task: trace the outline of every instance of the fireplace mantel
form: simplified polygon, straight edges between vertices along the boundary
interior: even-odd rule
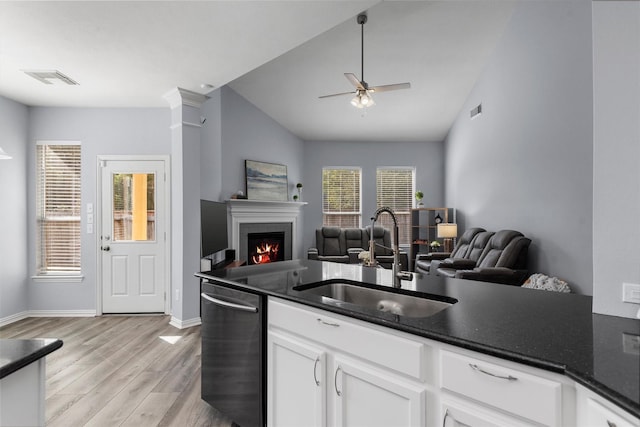
[[[293,258],[299,257],[301,253],[301,243],[299,225],[301,222],[300,216],[303,208],[308,203],[304,202],[274,201],[251,200],[245,199],[232,199],[227,201],[230,230],[230,238],[231,248],[235,250],[238,255],[240,252],[240,224],[251,223],[249,224],[268,223],[290,223],[292,232],[291,241]]]

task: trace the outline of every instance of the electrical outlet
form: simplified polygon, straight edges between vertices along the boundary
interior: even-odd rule
[[[633,303],[640,304],[640,284],[627,283],[623,283],[623,296],[622,298],[623,302]]]
[[[178,301],[180,300],[180,291],[181,290],[177,289],[175,291],[175,300]]]

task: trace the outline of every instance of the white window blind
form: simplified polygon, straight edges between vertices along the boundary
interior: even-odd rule
[[[410,245],[411,228],[410,228],[411,210],[413,206],[413,199],[415,184],[415,169],[408,167],[397,167],[395,168],[378,168],[376,172],[376,204],[378,208],[385,206],[390,207],[394,210],[398,221],[399,233],[399,245]],[[382,213],[376,223],[390,230],[393,230],[393,222],[390,215]]]
[[[322,186],[323,190],[323,225],[328,226],[351,227],[360,227],[361,221],[361,172],[360,168],[323,168]]]
[[[81,145],[76,142],[38,142],[37,147],[36,207],[37,211],[36,275],[79,275],[81,271],[81,231],[80,227],[81,213]]]

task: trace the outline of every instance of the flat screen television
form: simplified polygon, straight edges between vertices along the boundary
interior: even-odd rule
[[[201,200],[200,206],[201,210],[201,258],[210,258],[215,254],[228,248],[227,225],[227,205],[223,202],[217,202],[205,200]]]

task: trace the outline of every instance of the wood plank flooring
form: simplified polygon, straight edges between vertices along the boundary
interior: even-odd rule
[[[102,316],[91,318],[28,318],[0,328],[0,338],[58,338],[64,341],[63,347],[46,357],[46,425],[54,427],[91,426],[203,426],[230,427],[232,422],[200,399],[200,370],[201,346],[199,326],[180,330],[169,325],[169,316]]]

